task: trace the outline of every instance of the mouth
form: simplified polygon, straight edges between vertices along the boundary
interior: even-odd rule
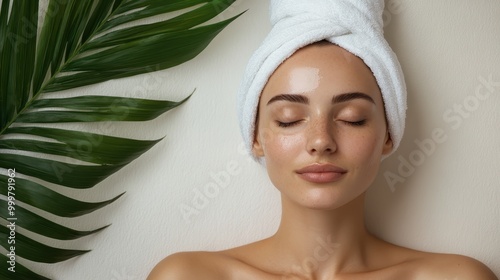
[[[343,175],[347,173],[347,170],[328,163],[324,164],[317,163],[315,164],[309,165],[305,167],[295,171],[299,177],[309,182],[322,184],[335,182],[341,179]]]

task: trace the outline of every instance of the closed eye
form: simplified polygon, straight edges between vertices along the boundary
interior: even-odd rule
[[[344,121],[345,124],[352,126],[362,126],[366,124],[366,120],[359,120],[361,121],[352,122],[348,121]]]
[[[276,121],[276,123],[277,123],[279,127],[284,127],[282,128],[290,127],[299,123],[302,120],[296,120],[298,121],[286,122]]]

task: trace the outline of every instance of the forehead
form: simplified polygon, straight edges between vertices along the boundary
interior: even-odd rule
[[[376,80],[371,71],[362,60],[339,46],[329,43],[320,43],[307,46],[299,50],[281,64],[270,77],[263,91],[261,98],[262,101],[268,100],[275,95],[284,93],[293,94],[306,94],[316,91],[327,90],[332,93],[359,92],[364,92],[373,96],[374,100],[381,99],[381,95]]]

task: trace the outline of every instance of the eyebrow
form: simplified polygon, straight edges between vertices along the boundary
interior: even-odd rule
[[[376,104],[372,97],[367,94],[359,92],[351,92],[349,93],[345,93],[337,95],[332,98],[332,104],[340,103],[345,102],[356,99],[364,99],[374,104]],[[275,96],[268,101],[267,105],[277,101],[287,101],[297,103],[305,104],[309,104],[309,98],[303,95],[297,94],[281,94]]]
[[[286,101],[292,102],[305,104],[309,104],[309,99],[305,96],[298,94],[279,94],[281,95],[277,95],[270,99],[267,104],[268,105],[274,102],[283,100]]]
[[[359,92],[352,92],[350,93],[346,93],[337,95],[332,98],[332,103],[338,103],[345,102],[356,99],[364,99],[374,104],[375,104],[375,102],[372,97],[367,94]]]

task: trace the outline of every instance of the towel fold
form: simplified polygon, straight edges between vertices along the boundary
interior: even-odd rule
[[[384,8],[384,0],[270,0],[270,18],[272,25],[271,31],[251,58],[245,71],[238,95],[238,114],[241,130],[246,147],[251,154],[255,130],[255,122],[260,95],[269,78],[278,66],[299,49],[316,42],[326,40],[343,48],[362,59],[371,70],[381,90],[390,135],[393,142],[392,154],[400,144],[404,132],[406,112],[406,87],[401,67],[396,56],[383,36],[383,24],[382,15]]]

